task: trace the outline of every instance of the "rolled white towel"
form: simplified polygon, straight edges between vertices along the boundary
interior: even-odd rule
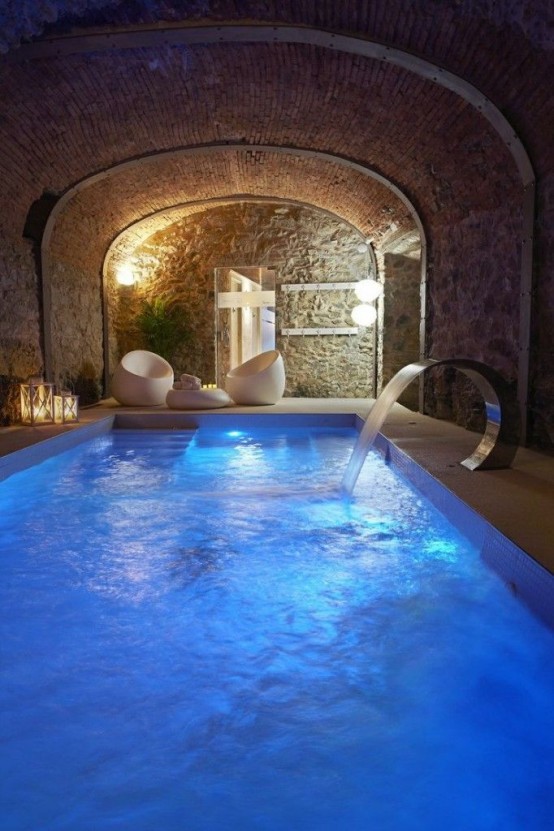
[[[201,380],[195,376],[187,375],[182,375],[181,378],[182,389],[197,390],[201,389]]]

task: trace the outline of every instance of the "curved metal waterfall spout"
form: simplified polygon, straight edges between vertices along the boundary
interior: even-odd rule
[[[388,383],[375,401],[356,443],[343,478],[341,487],[349,496],[353,491],[367,454],[390,410],[401,394],[411,381],[430,367],[443,366],[453,367],[468,376],[483,396],[486,408],[486,429],[481,441],[472,454],[460,463],[471,470],[482,469],[499,469],[509,467],[516,452],[520,431],[519,415],[515,393],[496,371],[482,363],[467,359],[448,359],[440,360],[426,359],[406,365]]]

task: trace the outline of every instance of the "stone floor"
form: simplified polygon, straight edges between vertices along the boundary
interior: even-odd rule
[[[478,444],[479,436],[454,425],[415,413],[397,404],[393,408],[382,429],[383,434],[450,490],[502,532],[506,536],[554,574],[554,457],[524,448],[518,450],[511,468],[507,470],[471,472],[459,464]],[[236,413],[356,413],[365,417],[371,406],[372,399],[310,399],[290,398],[272,406],[256,407],[233,407],[209,411],[230,420]],[[79,425],[45,426],[35,428],[18,426],[0,429],[0,476],[3,458],[14,451],[40,442],[65,431],[79,429]],[[81,411],[81,424],[87,424],[118,412],[149,413],[155,411],[162,418],[171,418],[176,412],[162,408],[120,408],[113,399]]]

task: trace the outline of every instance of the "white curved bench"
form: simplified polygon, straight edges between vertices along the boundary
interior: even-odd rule
[[[179,390],[171,389],[167,392],[166,401],[167,406],[172,409],[204,409],[221,408],[227,406],[232,403],[231,398],[223,389],[217,389],[184,390]]]

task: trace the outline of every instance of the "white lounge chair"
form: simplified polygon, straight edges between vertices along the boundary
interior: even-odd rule
[[[230,396],[236,404],[251,405],[263,405],[274,404],[282,397],[285,387],[285,373],[283,360],[279,351],[271,350],[262,353],[229,371],[226,377],[226,389]]]
[[[123,405],[134,406],[155,406],[165,404],[168,391],[172,388],[174,377],[174,371],[169,362],[157,354],[144,350],[134,350],[123,356],[113,375],[111,383],[111,395]]]

